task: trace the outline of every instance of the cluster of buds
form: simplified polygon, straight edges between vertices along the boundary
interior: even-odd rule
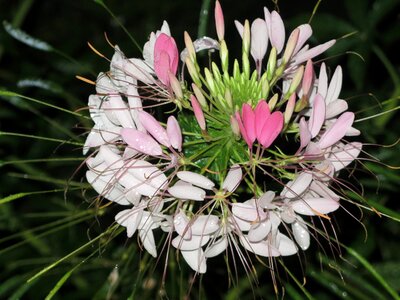
[[[338,67],[329,82],[325,64],[320,64],[318,77],[312,60],[334,44],[333,40],[311,48],[306,43],[312,32],[310,25],[304,23],[293,30],[286,41],[284,24],[278,12],[264,9],[264,18],[235,24],[242,39],[242,55],[239,59],[229,59],[229,51],[224,36],[225,24],[221,4],[216,0],[215,15],[217,39],[205,37],[192,41],[188,33],[184,34],[185,48],[180,53],[166,21],[159,31],[151,34],[143,49],[143,58],[126,58],[117,45],[108,72],[99,74],[96,83],[96,94],[89,97],[90,116],[95,123],[84,144],[84,154],[91,150],[86,162],[88,169],[86,176],[88,181],[102,198],[126,207],[115,216],[116,222],[127,229],[127,236],[131,237],[137,232],[143,247],[155,258],[159,253],[153,230],[162,230],[172,237],[169,241],[181,254],[190,267],[198,273],[206,273],[208,259],[223,253],[231,255],[227,247],[265,257],[293,255],[310,247],[314,217],[330,219],[328,215],[339,208],[344,188],[336,178],[340,171],[356,159],[361,152],[362,144],[358,142],[347,142],[343,138],[358,135],[359,131],[352,127],[354,117],[345,100],[339,99],[342,82],[342,70]],[[197,52],[206,50],[218,51],[220,66],[212,60],[209,67],[202,68]],[[178,72],[180,59],[183,73]]]

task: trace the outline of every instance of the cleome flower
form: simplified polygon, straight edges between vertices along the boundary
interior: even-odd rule
[[[338,66],[330,80],[327,75],[325,62],[321,64],[318,73],[312,60],[335,44],[334,40],[312,47],[306,44],[312,33],[310,24],[303,24],[294,29],[287,37],[284,22],[277,12],[264,9],[264,17],[252,21],[234,22],[242,40],[242,52],[239,59],[231,58],[225,37],[225,21],[221,4],[216,0],[215,11],[216,39],[206,37],[193,41],[188,33],[184,34],[185,49],[180,52],[166,22],[162,25],[161,29],[151,34],[143,49],[143,58],[126,58],[118,46],[114,46],[114,54],[110,62],[110,70],[99,74],[96,81],[96,94],[90,96],[88,103],[90,116],[94,123],[83,148],[84,155],[88,154],[86,178],[103,201],[110,201],[125,207],[115,215],[115,221],[126,229],[128,239],[137,233],[144,249],[156,258],[160,252],[157,231],[163,231],[170,237],[165,241],[181,254],[185,262],[197,273],[206,273],[208,260],[222,254],[229,256],[236,251],[242,261],[252,255],[269,258],[294,255],[306,250],[312,245],[312,237],[320,234],[312,218],[330,219],[329,215],[341,207],[346,185],[340,185],[339,173],[357,159],[362,149],[362,143],[348,140],[358,135],[359,131],[352,127],[355,116],[345,100],[339,98],[343,78],[342,69]],[[198,51],[210,51],[210,63],[203,67]]]

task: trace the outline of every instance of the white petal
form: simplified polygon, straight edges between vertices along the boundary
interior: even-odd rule
[[[279,245],[278,249],[279,251],[282,256],[288,256],[293,255],[297,253],[297,248],[295,244],[290,238],[283,234],[279,232],[278,231],[277,240],[277,241]]]
[[[193,200],[200,201],[204,200],[206,194],[205,191],[197,187],[191,186],[174,185],[168,189],[168,192],[174,197],[179,199],[188,200]]]
[[[303,172],[298,175],[296,179],[287,183],[283,190],[281,194],[282,196],[290,199],[298,197],[308,188],[311,183],[312,179],[312,173]]]
[[[214,257],[220,254],[227,248],[228,244],[228,240],[226,236],[223,236],[217,240],[213,242],[212,242],[210,246],[206,248],[205,253],[205,258]]]
[[[181,236],[185,239],[189,239],[192,237],[192,233],[191,228],[192,227],[188,226],[189,222],[189,218],[181,211],[179,213],[174,216],[174,221],[173,219],[175,231]]]
[[[89,182],[97,193],[103,197],[109,200],[117,203],[121,205],[131,205],[127,198],[126,200],[124,188],[116,182],[112,182],[103,180],[103,176],[102,176],[91,171],[87,171],[86,174],[87,181]]]
[[[280,256],[280,252],[267,241],[266,240],[260,241],[262,242],[254,243],[250,242],[246,236],[245,235],[241,235],[240,237],[240,241],[243,246],[246,250],[250,251],[258,255],[266,257],[275,257]]]
[[[253,224],[251,227],[251,228],[248,233],[248,240],[253,243],[258,242],[259,242],[265,238],[269,233],[271,230],[271,223],[268,219],[264,221],[257,224]]]
[[[338,99],[341,90],[342,84],[343,75],[342,74],[342,70],[340,66],[337,66],[337,67],[334,73],[330,82],[326,97],[325,98],[327,104],[328,104]]]
[[[358,157],[361,151],[362,147],[362,143],[357,142],[353,142],[348,144],[347,144],[343,147],[337,149],[333,151],[332,152],[329,158],[329,159],[333,165],[336,171],[338,171],[346,167]]]
[[[293,235],[297,243],[303,251],[309,248],[310,244],[310,235],[307,226],[305,225],[303,220],[295,221],[292,225],[292,229]]]
[[[230,169],[222,185],[222,188],[227,191],[229,192],[233,192],[238,186],[242,179],[242,170],[240,166],[236,164],[235,163]]]
[[[207,268],[206,263],[206,258],[202,249],[200,248],[201,249],[190,251],[181,251],[183,257],[190,267],[195,271],[202,274],[206,272]]]
[[[214,182],[202,175],[194,172],[186,171],[180,171],[176,174],[179,179],[180,179],[202,188],[210,190],[215,186]]]
[[[149,162],[142,160],[131,160],[128,166],[128,172],[135,176],[139,180],[151,185],[157,189],[161,189],[165,188],[166,183],[167,184],[168,180],[165,174],[160,170]]]
[[[258,204],[261,208],[268,209],[275,209],[277,205],[273,204],[272,203],[275,197],[275,193],[271,191],[268,191],[262,195],[258,200]]]
[[[248,204],[242,203],[233,203],[232,206],[232,213],[237,217],[243,220],[250,222],[257,220],[258,216],[257,208],[253,206]]]
[[[139,225],[140,221],[142,217],[142,210],[140,209],[134,209],[136,208],[132,209],[124,210],[118,213],[115,217],[115,221],[122,226],[126,227],[127,229],[127,235],[128,237],[132,237]]]
[[[339,202],[329,198],[308,198],[310,199],[298,200],[291,203],[291,204],[295,212],[299,213],[299,214],[312,216],[322,214],[326,214],[334,211],[339,208]]]
[[[171,242],[174,247],[178,249],[186,251],[199,249],[203,246],[210,240],[210,236],[194,236],[194,235],[189,239],[185,239],[180,236],[175,237]]]
[[[195,218],[195,219],[190,226],[192,231],[193,236],[194,235],[208,235],[213,233],[219,229],[220,228],[220,224],[218,216],[212,215],[200,215]]]
[[[348,105],[346,101],[345,100],[337,99],[328,104],[326,108],[326,119],[329,119],[339,115],[348,109]]]
[[[147,251],[148,253],[154,257],[157,257],[157,253],[154,236],[152,230],[139,230],[139,236],[142,242],[144,247]]]

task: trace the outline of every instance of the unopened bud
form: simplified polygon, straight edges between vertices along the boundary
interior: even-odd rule
[[[215,18],[215,22],[217,34],[219,41],[225,40],[224,39],[224,33],[225,29],[224,24],[224,18],[222,8],[218,0],[217,0],[215,6],[215,12],[214,10]]]
[[[202,86],[200,78],[195,66],[191,59],[188,57],[187,56],[185,63],[192,80],[198,87],[200,87]]]
[[[267,64],[267,76],[268,80],[270,80],[272,79],[276,69],[277,55],[277,51],[275,47],[272,47],[271,52],[270,50],[269,58]]]
[[[278,94],[274,94],[270,99],[268,102],[268,105],[271,112],[275,107],[277,103],[278,99]]]
[[[174,74],[170,72],[168,72],[169,79],[170,85],[177,99],[179,99],[183,98],[183,94],[182,89],[180,83]]]
[[[284,124],[288,124],[293,113],[296,101],[296,93],[293,93],[290,97],[286,105],[286,108],[284,114]]]
[[[229,62],[229,54],[226,43],[223,39],[220,43],[220,54],[221,64],[223,72],[223,73],[227,73],[228,72]]]
[[[208,107],[207,102],[202,92],[198,86],[196,84],[192,83],[192,88],[195,95],[198,101],[203,109],[208,110]]]
[[[241,136],[240,131],[239,124],[236,118],[232,115],[231,115],[230,119],[231,127],[233,132],[236,137],[236,138],[240,138]]]
[[[297,43],[299,37],[300,29],[298,28],[296,28],[291,34],[288,40],[283,57],[282,58],[282,65],[286,65],[289,61],[293,53]]]
[[[188,53],[188,57],[194,62],[196,59],[196,54],[194,46],[192,40],[187,32],[185,30],[184,35],[184,40],[186,49]]]
[[[304,70],[304,66],[303,65],[299,67],[296,72],[291,83],[288,91],[287,94],[290,95],[294,92],[295,92],[301,81],[303,77]]]

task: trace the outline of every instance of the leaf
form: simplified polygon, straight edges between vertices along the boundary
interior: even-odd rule
[[[344,246],[344,247],[350,255],[357,259],[371,274],[394,299],[399,300],[400,298],[399,294],[392,288],[389,284],[376,270],[369,262],[356,251],[353,248]]]
[[[50,52],[54,51],[53,47],[47,43],[31,36],[20,29],[18,28],[13,27],[10,23],[4,20],[3,22],[3,26],[7,33],[17,40],[33,48],[43,51]]]

